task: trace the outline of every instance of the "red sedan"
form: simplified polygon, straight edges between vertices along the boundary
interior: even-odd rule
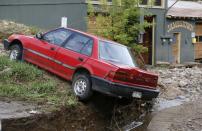
[[[67,80],[71,80],[75,95],[81,100],[88,100],[94,91],[102,92],[102,93],[121,98],[123,97],[132,98],[145,99],[150,100],[157,97],[160,91],[156,89],[157,85],[158,77],[157,75],[140,69],[137,65],[134,56],[130,49],[125,46],[112,41],[106,40],[100,38],[86,33],[71,29],[67,28],[58,28],[42,34],[43,33],[38,33],[35,37],[15,34],[10,36],[9,38],[3,41],[4,47],[6,50],[10,50],[10,54],[9,56],[11,60],[24,60],[34,64],[59,76]]]

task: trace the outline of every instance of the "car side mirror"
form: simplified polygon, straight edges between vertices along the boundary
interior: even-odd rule
[[[41,33],[37,33],[35,37],[38,39],[43,39],[43,34]]]

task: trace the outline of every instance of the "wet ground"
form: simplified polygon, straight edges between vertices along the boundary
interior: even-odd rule
[[[181,105],[172,107],[173,108],[168,108],[161,111],[156,112],[153,117],[148,127],[148,131],[201,131],[202,129],[202,102],[200,98],[198,101],[185,103]]]

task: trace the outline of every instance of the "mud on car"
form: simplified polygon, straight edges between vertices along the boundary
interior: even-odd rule
[[[11,35],[7,40],[6,38],[3,42],[5,50],[10,50],[9,58],[12,60],[24,60],[31,63],[36,65],[57,75],[67,80],[72,81],[72,87],[75,94],[80,100],[85,100],[89,99],[92,95],[94,90],[108,95],[117,97],[122,98],[122,97],[131,98],[145,99],[150,100],[157,97],[160,91],[157,88],[158,77],[156,74],[140,69],[137,65],[135,59],[131,50],[127,47],[121,44],[111,41],[100,38],[96,36],[92,35],[76,30],[68,28],[58,28],[44,33],[38,33],[35,37],[15,34]]]

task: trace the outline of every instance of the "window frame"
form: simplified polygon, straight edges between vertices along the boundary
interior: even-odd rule
[[[109,42],[111,44],[118,44],[116,45],[121,46],[129,50],[131,50],[131,48],[116,42],[112,41],[99,39],[98,42],[98,59],[102,61],[103,61],[105,60],[101,58],[100,51],[100,46],[101,42]],[[133,59],[132,59],[134,66],[134,67],[138,67],[137,61]],[[135,54],[131,54],[129,55],[134,55]],[[136,60],[135,56],[134,57]],[[131,51],[130,53],[132,53]],[[130,66],[129,64],[128,66]],[[131,67],[133,67],[132,65]],[[132,57],[133,56],[131,56],[131,57]]]
[[[58,29],[54,29],[47,32],[43,34],[43,36],[42,40],[46,41],[47,42],[52,45],[56,45],[57,46],[62,47],[62,45],[66,42],[69,37],[71,37],[71,35],[74,33],[72,31],[64,28],[56,28]],[[63,43],[62,42],[59,46],[59,44],[51,43],[45,39],[44,40],[45,35],[46,35],[53,32],[59,31],[60,30],[65,30],[69,32],[71,32],[70,36],[66,38]]]
[[[202,43],[202,41],[200,41],[200,37],[202,37],[202,35],[197,35],[195,36],[196,40],[196,43]]]
[[[140,3],[139,2],[139,7],[152,8],[165,8],[165,0],[161,0],[161,4],[162,2],[161,6],[155,5],[151,5],[149,4],[149,0],[147,0],[147,5],[143,5]]]
[[[94,47],[94,39],[91,37],[78,32],[72,31],[72,32],[71,36],[67,39],[66,40],[62,45],[61,47],[64,49],[73,51],[74,52],[84,55],[90,57],[92,56]],[[76,34],[81,35],[81,36],[89,38],[89,40],[92,40],[92,49],[90,55],[86,55],[86,54],[80,52],[85,48],[82,48],[82,50],[78,51],[73,50],[69,48],[65,48],[65,46],[69,41],[71,37],[75,35]],[[70,31],[71,31],[71,30],[70,29]]]

